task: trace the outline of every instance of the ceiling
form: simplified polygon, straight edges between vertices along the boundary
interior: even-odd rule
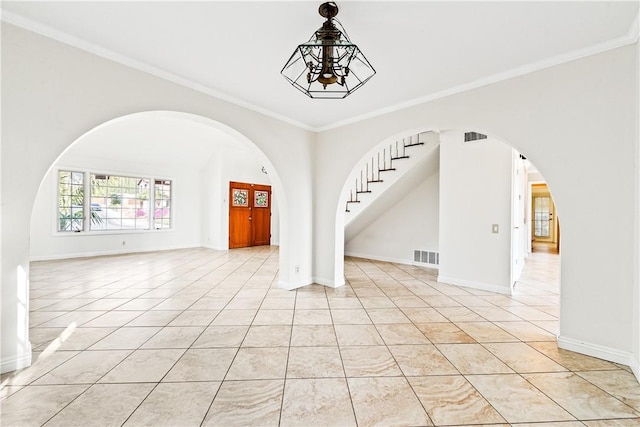
[[[96,2],[92,1],[46,2],[2,1],[2,19],[7,21],[250,108],[313,130],[321,130],[538,69],[637,41],[639,1],[482,2],[434,1],[338,1],[338,19],[378,72],[367,84],[344,100],[310,99],[287,83],[279,72],[297,45],[307,40],[324,21],[317,11],[320,1],[259,2],[237,1],[170,1]]]

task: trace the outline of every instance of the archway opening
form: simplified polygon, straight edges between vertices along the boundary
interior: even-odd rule
[[[471,294],[488,291],[509,295],[535,305],[520,315],[541,320],[540,325],[531,325],[542,333],[558,334],[560,278],[560,257],[556,254],[547,259],[531,255],[536,211],[532,207],[531,187],[533,183],[546,182],[537,168],[510,144],[490,135],[456,130],[402,132],[383,142],[364,155],[351,172],[343,187],[336,214],[336,271],[344,271],[343,255],[400,265],[433,269],[433,276],[425,279],[427,284],[462,286]],[[375,159],[391,146],[394,155],[396,144],[411,146],[413,159],[404,159],[407,150],[401,149],[393,164],[393,170],[381,172],[383,179],[392,174],[399,175],[388,187],[369,183],[359,176],[378,177],[377,169],[371,174],[371,158]],[[412,141],[426,141],[430,131],[438,140],[430,149],[424,146],[413,147]],[[496,309],[507,318],[518,319],[518,314],[509,313],[507,308],[497,305]],[[364,186],[353,205],[357,207],[349,212],[355,183],[357,190]],[[357,211],[358,217],[350,223],[347,217]],[[376,198],[372,191],[385,192]],[[543,295],[535,302],[537,292]],[[497,304],[501,299],[496,297],[493,302]],[[557,212],[552,220],[558,222]]]
[[[32,338],[34,348],[47,357],[69,337],[81,323],[75,318],[66,321],[65,313],[86,306],[85,314],[106,314],[117,301],[126,305],[126,294],[106,299],[102,297],[117,295],[117,285],[108,274],[96,278],[86,257],[133,254],[182,249],[186,257],[193,253],[203,260],[210,254],[212,264],[228,250],[228,209],[229,181],[257,182],[272,186],[272,244],[278,245],[286,212],[286,200],[278,174],[271,162],[251,141],[235,130],[213,120],[192,114],[168,111],[150,111],[123,116],[104,123],[87,132],[71,144],[50,167],[42,181],[32,209],[31,232],[31,262],[77,258],[87,266],[81,273],[57,271],[58,279],[48,287],[31,292],[40,299],[32,306],[31,325],[41,327]],[[149,293],[149,302],[181,291],[181,278],[167,276],[165,266],[156,266],[155,281],[137,289]],[[275,278],[282,258],[275,246],[256,253],[261,260],[269,258],[274,264],[271,269]],[[183,303],[203,296],[204,286],[216,284],[203,278],[202,283],[184,297]],[[144,266],[135,264],[130,266],[132,281]],[[37,268],[33,278],[42,283],[42,269]],[[114,265],[114,269],[127,270],[126,262],[120,266]],[[84,306],[72,307],[69,298]],[[215,249],[211,251],[188,251],[197,248]],[[133,312],[150,308],[132,307]],[[50,309],[38,311],[39,304]],[[56,336],[41,335],[48,330]],[[165,311],[176,311],[177,307],[168,307]],[[192,271],[186,279],[195,279]],[[51,328],[43,328],[54,319]]]
[[[249,140],[234,130],[212,120],[190,114],[160,111],[133,114],[115,119],[90,130],[68,147],[50,168],[41,185],[33,209],[31,240],[31,260],[40,260],[198,246],[221,250],[228,249],[228,190],[229,180],[273,185],[272,242],[277,245],[280,240],[280,221],[284,196],[278,175],[268,158]],[[60,178],[60,173],[66,173],[67,178]]]

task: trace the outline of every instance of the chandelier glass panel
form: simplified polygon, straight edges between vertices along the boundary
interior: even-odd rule
[[[338,14],[338,6],[333,2],[322,3],[319,9],[320,15],[327,18],[322,27],[315,32],[308,42],[299,45],[293,53],[281,72],[284,77],[295,87],[312,98],[339,99],[344,98],[359,88],[374,75],[375,71],[358,47],[349,40],[341,24],[333,18]]]

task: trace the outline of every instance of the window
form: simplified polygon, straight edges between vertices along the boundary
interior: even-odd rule
[[[58,176],[58,208],[59,214],[58,231],[102,231],[171,229],[171,191],[172,181],[155,179],[91,173],[86,173],[90,178],[85,183],[85,172],[61,171]],[[90,212],[89,218],[85,218],[85,211]],[[84,194],[89,194],[88,200],[85,200]]]
[[[154,186],[155,190],[154,196],[155,204],[154,216],[155,220],[155,229],[166,229],[171,228],[171,181],[165,180],[155,180]]]
[[[129,177],[91,174],[91,208],[93,212],[97,212],[102,221],[91,222],[91,230],[149,230],[149,180]]]
[[[549,223],[551,219],[550,210],[550,197],[534,197],[534,237],[550,237],[550,232]]]
[[[58,231],[65,232],[78,232],[84,230],[84,172],[64,171],[58,171]]]

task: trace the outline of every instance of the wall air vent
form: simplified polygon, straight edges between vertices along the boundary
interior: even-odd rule
[[[437,252],[428,251],[414,250],[414,262],[416,263],[434,265],[439,265],[439,253]]]
[[[483,139],[487,139],[487,135],[482,134],[477,132],[466,132],[464,135],[464,141],[467,142],[475,141]]]

